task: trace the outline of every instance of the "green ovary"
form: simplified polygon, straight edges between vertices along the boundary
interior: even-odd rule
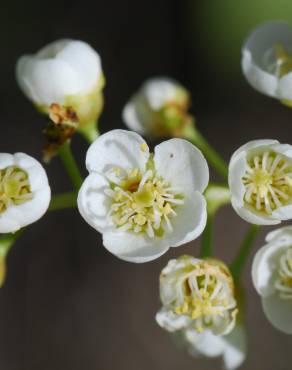
[[[30,185],[27,173],[23,170],[15,166],[10,166],[0,171],[0,213],[5,212],[7,208],[11,205],[20,205],[33,198],[31,192]]]
[[[259,212],[262,212],[269,215],[275,210],[280,207],[288,204],[291,202],[292,192],[292,164],[286,157],[280,154],[266,151],[266,152],[252,156],[247,162],[247,169],[242,179],[245,189],[244,200],[247,205]]]

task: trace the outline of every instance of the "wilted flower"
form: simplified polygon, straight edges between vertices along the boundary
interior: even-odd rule
[[[167,266],[162,270],[160,278],[160,296],[163,307],[157,314],[156,319],[160,326],[171,332],[189,328],[201,333],[206,329],[210,330],[214,334],[226,335],[234,328],[237,311],[234,295],[234,284],[231,274],[225,264],[220,261],[213,259],[202,260],[188,256],[183,256],[177,259],[170,260]]]
[[[135,93],[123,109],[123,119],[126,125],[131,129],[143,135],[156,137],[163,136],[180,136],[179,133],[183,126],[189,122],[191,118],[186,114],[189,107],[190,99],[188,91],[181,85],[177,82],[169,78],[161,77],[150,79],[143,84],[136,94]]]
[[[49,206],[51,193],[46,173],[42,166],[38,161],[26,154],[22,153],[11,154],[3,153],[0,156],[0,233],[7,233],[14,232],[25,226],[30,224],[36,221],[43,216]]]
[[[263,309],[270,323],[279,330],[292,335],[292,227],[288,226],[273,231],[267,234],[266,240],[267,244],[257,251],[252,266],[252,276],[254,285],[257,291],[261,296]]]
[[[246,333],[244,327],[240,324],[236,324],[233,330],[227,335],[214,335],[211,330],[207,329],[202,333],[198,333],[195,329],[188,329],[183,332],[184,340],[186,341],[190,354],[196,357],[201,356],[212,358],[222,356],[224,369],[231,370],[238,368],[244,361],[246,357]]]
[[[121,259],[133,262],[146,262],[157,258],[166,252],[170,246],[178,246],[188,242],[198,237],[204,229],[206,222],[206,202],[202,194],[208,183],[209,175],[207,163],[200,151],[187,141],[180,139],[174,139],[166,141],[155,147],[154,154],[150,154],[146,143],[137,133],[121,130],[113,130],[99,137],[90,147],[87,153],[86,164],[89,173],[80,190],[78,197],[78,205],[80,213],[90,225],[103,234],[103,244],[112,253]]]
[[[292,100],[292,29],[289,24],[282,22],[270,22],[262,25],[252,31],[245,43],[242,50],[242,66],[243,72],[249,83],[257,90],[269,96],[277,98],[281,100]]]
[[[240,217],[251,223],[261,225],[266,225],[277,224],[284,220],[292,219],[292,146],[287,144],[281,144],[275,140],[256,140],[248,143],[239,148],[232,156],[229,167],[229,183],[231,194],[231,200],[233,207]]]
[[[80,41],[65,39],[53,42],[43,48],[34,55],[23,56],[18,60],[17,65],[16,74],[19,85],[26,96],[43,112],[48,113],[51,105],[56,103],[62,105],[72,107],[77,114],[81,128],[89,124],[93,124],[100,114],[103,104],[103,98],[101,93],[104,83],[104,79],[102,71],[100,57],[87,43]]]

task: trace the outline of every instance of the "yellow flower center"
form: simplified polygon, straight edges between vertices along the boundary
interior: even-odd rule
[[[286,205],[291,201],[292,189],[292,163],[285,157],[283,155],[272,152],[265,152],[262,154],[258,154],[249,159],[247,165],[247,170],[242,179],[245,189],[244,200],[249,206],[260,212],[271,214],[276,209],[284,205]]]
[[[106,189],[106,194],[111,197],[112,201],[110,215],[114,223],[120,230],[129,231],[136,233],[146,233],[150,238],[163,236],[165,229],[172,232],[172,225],[171,220],[178,214],[174,211],[178,206],[184,203],[182,195],[176,189],[172,187],[160,177],[156,175],[154,170],[147,170],[143,176],[139,169],[135,169],[123,174],[121,168],[114,168],[113,171],[116,177],[115,181],[111,180],[111,189]]]
[[[264,63],[267,67],[267,71],[273,74],[277,77],[280,78],[292,71],[292,54],[286,50],[284,46],[279,43],[275,45],[269,50],[268,51],[265,56]]]
[[[279,294],[281,298],[286,299],[292,299],[292,248],[288,248],[281,256],[279,260],[278,270],[277,273],[278,275],[276,279],[275,286],[275,287]]]
[[[32,199],[32,195],[29,181],[27,173],[23,170],[15,166],[10,166],[0,171],[0,213],[5,212],[7,208],[11,205],[18,205],[24,203],[29,200]]]
[[[225,266],[216,265],[206,261],[202,261],[196,265],[191,266],[182,283],[182,296],[175,304],[174,312],[178,315],[187,315],[193,320],[195,320],[195,328],[198,332],[202,332],[204,328],[212,326],[213,322],[216,318],[231,314],[231,317],[236,315],[236,310],[232,310],[237,306],[233,296],[233,284],[231,276],[228,270]]]

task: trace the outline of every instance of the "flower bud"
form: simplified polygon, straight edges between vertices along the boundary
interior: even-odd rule
[[[98,119],[103,107],[103,100],[102,89],[104,85],[104,79],[99,55],[85,42],[67,39],[65,40],[59,40],[49,44],[33,55],[22,56],[17,63],[16,74],[17,80],[23,92],[38,108],[42,112],[48,114],[51,104],[58,104],[72,107],[78,116],[80,130],[93,123]]]
[[[162,78],[153,78],[145,82],[138,91],[125,106],[123,112],[123,119],[126,125],[131,129],[145,136],[155,137],[170,136],[181,136],[181,133],[185,126],[193,122],[192,117],[188,115],[188,110],[190,102],[190,97],[188,91],[181,85],[177,82],[168,78],[160,77]]]

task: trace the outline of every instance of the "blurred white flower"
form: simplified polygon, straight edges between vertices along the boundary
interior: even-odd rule
[[[46,173],[42,166],[38,161],[26,154],[22,153],[10,154],[1,152],[0,157],[0,233],[9,233],[14,232],[25,226],[30,224],[36,221],[43,216],[49,206],[51,194]]]
[[[81,125],[84,125],[95,120],[100,113],[103,103],[101,93],[104,82],[100,58],[93,48],[85,42],[67,39],[63,39],[50,43],[35,54],[22,56],[17,62],[16,73],[17,80],[24,94],[42,111],[47,113],[51,104],[55,103],[67,106],[72,106],[76,111]]]
[[[189,117],[186,112],[189,106],[190,99],[188,91],[184,87],[174,80],[164,77],[148,79],[133,96],[124,108],[122,116],[125,123],[129,128],[141,134],[141,135],[158,137],[161,136],[166,136],[174,131],[181,129],[181,127]]]
[[[258,250],[253,261],[252,270],[252,276],[254,285],[257,291],[261,296],[263,309],[266,316],[273,326],[279,330],[288,334],[292,334],[292,227],[288,226],[273,231],[267,234],[266,241],[268,243]]]
[[[201,333],[206,329],[210,330],[214,334],[226,335],[234,328],[237,311],[234,295],[234,285],[232,277],[226,265],[220,261],[213,259],[200,260],[189,256],[183,256],[177,259],[170,260],[167,266],[162,270],[160,278],[160,296],[162,304],[162,309],[156,314],[156,320],[160,326],[171,332],[189,328]]]
[[[90,174],[83,183],[78,196],[78,205],[80,213],[91,226],[103,234],[103,244],[111,253],[124,260],[134,262],[146,262],[157,258],[166,252],[170,246],[178,246],[186,243],[198,237],[204,229],[206,222],[206,202],[202,194],[207,186],[209,178],[208,166],[204,157],[198,149],[187,141],[180,139],[174,139],[166,141],[155,147],[154,154],[150,154],[146,143],[137,133],[121,130],[113,130],[99,137],[89,148],[86,158],[86,165]]]
[[[289,24],[282,22],[269,22],[260,26],[251,32],[244,45],[242,51],[242,66],[243,72],[249,83],[257,90],[269,96],[277,98],[281,100],[292,100],[292,29]]]
[[[292,219],[292,146],[287,144],[281,144],[275,140],[256,140],[248,143],[239,148],[232,156],[229,167],[229,183],[231,195],[231,200],[233,207],[238,214],[240,216],[248,222],[260,225],[266,225],[277,224],[284,220]]]
[[[238,368],[244,361],[246,357],[246,332],[242,324],[236,324],[233,330],[227,335],[222,336],[213,334],[211,330],[206,329],[202,334],[193,329],[188,329],[184,331],[183,335],[188,347],[190,354],[196,357],[201,356],[212,358],[222,356],[224,369],[231,370]]]

